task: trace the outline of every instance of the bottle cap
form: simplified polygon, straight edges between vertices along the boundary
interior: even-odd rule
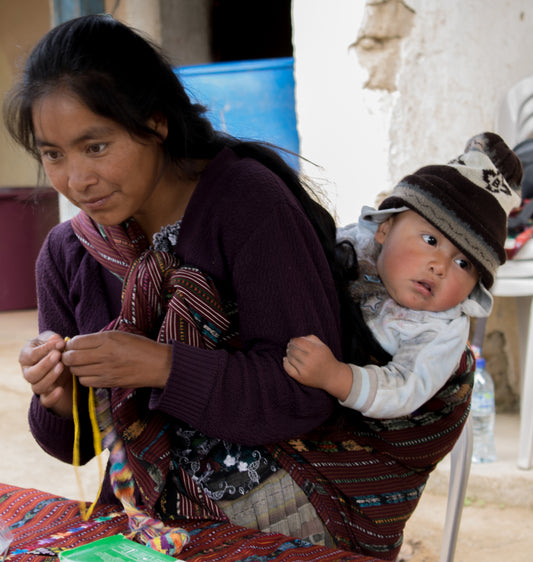
[[[476,360],[476,369],[485,369],[486,362],[484,358],[482,357],[478,357]]]

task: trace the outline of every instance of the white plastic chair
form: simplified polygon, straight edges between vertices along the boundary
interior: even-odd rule
[[[455,554],[460,525],[468,481],[470,472],[473,447],[473,429],[471,417],[469,414],[459,438],[455,444],[450,454],[450,475],[447,505],[440,558],[440,562],[453,562]]]
[[[515,297],[517,305],[517,314],[519,339],[521,382],[520,411],[520,428],[517,466],[521,469],[530,470],[533,450],[533,308],[532,304],[533,294],[533,277],[519,277],[520,262],[518,261],[505,263],[496,276],[495,284],[491,290],[494,295],[500,297]],[[514,266],[512,271],[516,276],[506,278],[507,266]],[[533,258],[527,265],[525,260],[523,266],[533,267]]]
[[[520,430],[517,466],[522,469],[530,469],[532,464],[533,442],[533,308],[532,304],[533,294],[533,242],[529,240],[514,258],[499,268],[492,292],[497,297],[515,297],[517,304],[517,314],[520,342],[521,398],[520,411]],[[519,81],[508,90],[497,111],[495,124],[496,130],[510,146],[514,146],[528,138],[533,136],[533,75]]]
[[[500,134],[511,147],[533,134],[533,76],[529,76],[521,80],[508,90],[498,109],[496,116],[495,131]]]

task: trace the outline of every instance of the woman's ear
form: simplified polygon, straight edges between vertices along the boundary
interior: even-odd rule
[[[375,240],[380,244],[384,244],[388,234],[390,232],[394,218],[394,216],[390,216],[387,220],[379,224],[374,236]]]
[[[168,133],[168,122],[166,117],[161,113],[156,113],[147,121],[147,126],[154,131],[155,131],[162,141],[166,140]]]

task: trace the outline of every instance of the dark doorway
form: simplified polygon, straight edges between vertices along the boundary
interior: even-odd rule
[[[213,0],[211,28],[212,32],[212,52],[214,62],[234,61],[269,58],[292,57],[293,53],[292,47],[291,0]]]

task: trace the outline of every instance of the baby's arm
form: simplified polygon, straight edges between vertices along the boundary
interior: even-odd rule
[[[356,410],[368,417],[384,419],[395,418],[411,414],[426,402],[442,388],[457,368],[468,338],[469,319],[462,315],[452,321],[436,322],[405,321],[407,319],[390,320],[387,325],[388,330],[396,332],[399,340],[397,348],[390,362],[383,366],[371,365],[360,366],[350,365],[353,372],[353,382],[350,394],[341,404],[346,407]]]
[[[314,335],[291,339],[287,347],[286,355],[283,360],[283,364],[286,371],[292,378],[304,385],[324,390],[341,401],[348,397],[352,384],[352,371],[350,366],[337,360],[327,345]]]

